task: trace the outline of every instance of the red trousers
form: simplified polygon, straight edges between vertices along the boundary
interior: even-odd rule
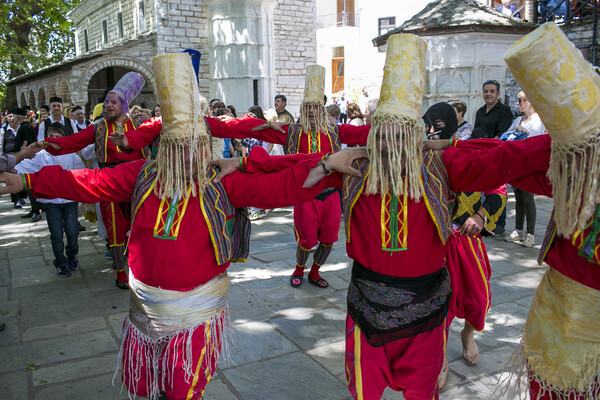
[[[109,245],[112,246],[121,246],[125,243],[130,226],[130,204],[110,203],[100,202],[100,207],[102,220],[107,230]]]
[[[324,201],[314,199],[298,205],[294,206],[294,229],[296,240],[301,247],[306,250],[310,250],[319,243],[330,245],[338,241],[341,216],[341,208],[339,195],[337,192],[327,197]]]
[[[346,320],[346,348],[345,365],[348,387],[353,398],[357,400],[380,400],[386,387],[390,387],[396,391],[402,391],[406,400],[420,400],[439,399],[439,393],[437,383],[442,366],[445,341],[444,323],[435,328],[412,337],[397,340],[380,347],[373,347],[368,343],[364,334],[348,314]]]
[[[474,236],[462,235],[456,231],[448,239],[446,244],[447,254],[447,266],[452,286],[452,295],[445,326],[449,327],[454,317],[463,318],[475,329],[479,331],[484,329],[486,315],[491,303],[491,293],[489,285],[489,281],[491,274],[491,267],[487,256],[487,252],[480,235]]]
[[[185,346],[189,336],[187,332],[180,333],[171,338],[160,351],[160,361],[158,365],[158,376],[161,382],[164,378],[166,383],[164,389],[160,383],[157,384],[168,400],[191,399],[196,400],[201,399],[206,385],[210,380],[217,366],[219,350],[221,342],[220,333],[215,337],[209,336],[208,344],[205,339],[205,331],[209,327],[205,324],[199,327],[193,332],[191,340],[192,346],[192,377],[186,376],[183,364],[187,356]],[[154,379],[154,368],[147,369],[148,357],[152,352],[149,347],[139,342],[133,343],[130,334],[123,344],[123,380],[129,392],[134,393],[138,396],[149,396],[148,389],[148,383]],[[139,370],[138,379],[132,379],[135,375],[135,369]],[[131,382],[135,382],[134,387],[130,387]],[[129,326],[129,331],[136,328]],[[123,332],[124,336],[129,332]]]

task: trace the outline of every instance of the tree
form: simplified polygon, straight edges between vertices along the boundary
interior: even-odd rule
[[[16,106],[17,102],[14,89],[7,92],[6,82],[18,76],[61,61],[67,57],[74,55],[74,35],[71,22],[67,18],[67,13],[78,4],[80,0],[3,0],[0,4],[0,17],[3,22],[0,26],[0,104],[7,106]]]

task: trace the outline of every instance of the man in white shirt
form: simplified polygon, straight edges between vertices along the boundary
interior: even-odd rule
[[[63,116],[63,107],[62,98],[56,97],[52,97],[49,104],[50,110],[50,116],[39,126],[37,140],[42,142],[47,136],[46,131],[50,125],[56,122],[61,123],[65,128],[65,136],[69,136],[78,131],[77,127],[74,121]]]
[[[77,257],[78,253],[78,236],[79,232],[77,207],[79,203],[66,199],[57,198],[53,199],[38,199],[40,203],[45,203],[46,218],[51,236],[51,243],[55,259],[54,264],[60,277],[66,278],[71,276],[71,272],[77,270],[79,266]],[[42,149],[32,160],[25,160],[15,166],[18,173],[35,173],[45,166],[58,165],[67,170],[80,169],[86,168],[77,153],[54,156]],[[65,135],[64,127],[59,123],[53,123],[48,129],[48,137],[60,137]],[[66,257],[64,250],[63,231],[67,236]]]
[[[77,106],[73,108],[73,113],[75,117],[75,121],[74,121],[77,128],[77,132],[82,130],[84,129],[91,124],[90,121],[86,120],[85,117],[85,113],[81,106]]]

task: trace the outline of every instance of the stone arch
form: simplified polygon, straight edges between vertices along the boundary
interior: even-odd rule
[[[37,98],[37,102],[35,105],[35,107],[39,109],[40,106],[41,108],[41,105],[47,105],[48,101],[44,88],[45,87],[41,87],[38,89]]]
[[[20,108],[26,104],[26,99],[25,90],[22,90],[20,94],[18,104]]]
[[[68,83],[66,79],[63,79],[60,84],[58,93],[58,97],[62,97],[63,105],[66,105],[71,103],[71,91],[70,91]]]
[[[55,97],[57,96],[55,88],[54,82],[50,82],[48,85],[48,102],[50,98]]]
[[[125,68],[141,74],[146,81],[146,86],[156,93],[156,86],[153,72],[149,67],[135,59],[119,57],[108,57],[110,58],[105,58],[96,63],[91,65],[82,75],[79,82],[80,92],[80,99],[81,103],[88,102],[90,101],[88,94],[89,85],[92,78],[95,74],[104,69],[114,67]]]
[[[30,88],[28,97],[27,102],[26,104],[31,107],[35,107],[36,102],[35,99],[35,95],[34,90]]]

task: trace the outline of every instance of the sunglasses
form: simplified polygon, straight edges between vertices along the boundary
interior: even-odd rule
[[[485,88],[486,85],[491,84],[495,85],[498,92],[500,91],[500,84],[495,80],[488,80],[483,83],[482,88]]]

